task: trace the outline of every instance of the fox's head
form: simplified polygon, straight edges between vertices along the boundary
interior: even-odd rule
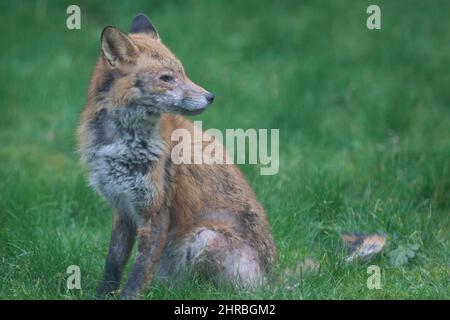
[[[97,99],[110,101],[113,105],[123,107],[134,105],[145,106],[151,113],[164,113],[197,114],[203,111],[214,99],[214,95],[193,82],[188,78],[181,63],[175,56],[161,41],[155,28],[145,15],[141,14],[134,17],[128,36],[114,27],[106,27],[103,31],[101,37],[101,49],[102,55],[96,67],[96,74],[91,85],[91,92]]]

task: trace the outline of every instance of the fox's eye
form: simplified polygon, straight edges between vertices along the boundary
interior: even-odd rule
[[[159,79],[162,81],[167,82],[169,82],[174,81],[174,78],[172,76],[168,75],[162,75],[162,77],[161,75]]]

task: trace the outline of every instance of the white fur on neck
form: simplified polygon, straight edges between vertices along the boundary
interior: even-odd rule
[[[137,223],[140,218],[140,212],[150,204],[154,195],[155,189],[148,178],[152,165],[159,160],[159,156],[163,153],[165,146],[159,134],[159,117],[150,115],[142,108],[136,107],[136,109],[129,110],[125,108],[116,109],[105,114],[104,118],[97,120],[92,130],[93,135],[105,135],[105,137],[99,137],[97,143],[95,137],[88,153],[88,164],[90,168],[89,180],[91,185],[114,207]]]

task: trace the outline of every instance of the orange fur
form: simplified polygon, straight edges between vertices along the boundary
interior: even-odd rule
[[[236,256],[261,272],[273,265],[275,258],[275,248],[264,210],[257,200],[254,193],[237,167],[229,164],[219,165],[174,165],[171,161],[171,151],[176,142],[171,141],[171,134],[175,129],[184,128],[193,134],[194,124],[180,115],[164,113],[157,118],[157,130],[163,150],[158,159],[145,174],[146,182],[152,186],[153,191],[151,200],[147,207],[138,212],[139,218],[132,222],[119,206],[115,209],[117,213],[110,251],[107,261],[104,281],[99,291],[105,293],[115,290],[119,284],[108,285],[108,281],[119,281],[125,259],[117,257],[127,256],[128,252],[116,252],[129,249],[117,239],[128,239],[137,233],[138,245],[138,256],[124,291],[124,298],[135,298],[144,285],[150,281],[153,270],[158,262],[172,264],[171,258],[177,252],[183,252],[178,256],[179,262],[190,253],[189,248],[194,238],[204,241],[206,250],[212,253],[216,263],[234,264],[228,257]],[[124,108],[133,101],[139,93],[135,85],[142,72],[147,72],[145,88],[157,94],[170,90],[170,84],[156,80],[153,76],[167,71],[190,89],[185,91],[186,95],[204,94],[206,91],[192,82],[186,75],[180,61],[156,38],[144,33],[131,34],[127,37],[112,30],[113,36],[107,45],[117,45],[112,41],[128,41],[125,46],[116,48],[121,55],[111,66],[105,56],[98,59],[89,87],[87,104],[81,114],[78,130],[78,147],[83,163],[87,164],[92,157],[89,153],[98,143],[92,124],[103,109],[107,114],[118,108]],[[110,72],[116,77],[106,94],[100,90]],[[218,234],[209,241],[211,234],[200,234],[198,230],[210,230]],[[223,266],[230,270],[227,274],[236,275],[235,266]],[[112,142],[121,130],[113,131],[109,137]],[[115,59],[113,49],[105,55],[110,59]],[[128,58],[119,60],[131,50],[132,54]],[[245,277],[247,273],[239,272],[240,277]],[[120,234],[115,234],[115,229],[119,229]],[[135,47],[140,51],[136,56]],[[256,265],[251,265],[254,257]]]

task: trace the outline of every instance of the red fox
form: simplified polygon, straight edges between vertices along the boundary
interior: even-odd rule
[[[236,166],[229,164],[174,164],[171,159],[171,151],[175,143],[171,139],[171,133],[179,127],[194,132],[194,124],[182,116],[201,113],[214,99],[214,95],[191,81],[187,76],[181,63],[161,41],[155,28],[145,15],[140,14],[133,19],[129,33],[125,34],[114,27],[106,27],[101,34],[101,55],[97,61],[88,92],[88,101],[81,114],[78,130],[78,147],[82,163],[88,168],[90,185],[114,208],[115,213],[109,251],[106,259],[104,275],[97,290],[98,297],[115,293],[119,288],[123,271],[135,241],[138,245],[135,260],[121,295],[125,299],[136,299],[154,276],[163,279],[172,279],[184,273],[196,272],[215,281],[227,281],[237,288],[251,288],[264,282],[267,274],[275,259],[275,247],[265,213],[248,183]]]

